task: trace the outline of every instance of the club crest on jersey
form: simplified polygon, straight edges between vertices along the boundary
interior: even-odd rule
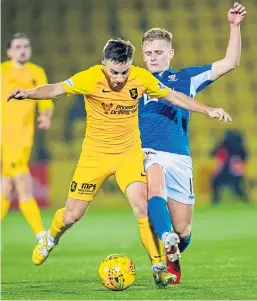
[[[165,85],[160,82],[158,82],[158,88],[161,90],[163,90],[167,87]]]
[[[169,81],[173,81],[174,82],[178,80],[178,78],[176,78],[176,74],[173,74],[168,76],[169,80]]]
[[[103,107],[104,111],[105,114],[109,114],[108,113],[113,106],[113,104],[112,103],[108,104],[104,103],[101,103],[102,107]]]
[[[131,98],[133,99],[137,99],[138,97],[138,93],[137,88],[133,88],[129,90]]]

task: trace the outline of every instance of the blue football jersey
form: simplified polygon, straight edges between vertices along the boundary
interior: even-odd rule
[[[189,144],[188,130],[190,115],[189,111],[170,104],[163,100],[159,99],[151,99],[148,95],[144,94],[141,98],[139,104],[139,125],[142,143],[143,148],[150,148],[161,151],[183,155],[190,155]],[[197,93],[213,82],[210,78],[212,65],[206,65],[204,66],[193,66],[182,69],[180,71],[176,72],[171,68],[165,71],[161,74],[152,74],[157,78],[165,85],[170,88],[194,98]]]

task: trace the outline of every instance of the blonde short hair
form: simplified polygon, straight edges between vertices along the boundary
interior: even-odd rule
[[[167,42],[172,44],[172,33],[171,33],[164,29],[158,28],[153,28],[144,33],[144,34],[142,38],[142,46],[144,42],[148,41],[150,42],[156,40],[164,40]]]

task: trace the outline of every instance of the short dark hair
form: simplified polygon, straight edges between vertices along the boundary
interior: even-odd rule
[[[104,59],[110,60],[111,61],[115,63],[121,63],[123,64],[133,59],[133,53],[134,55],[135,48],[130,41],[126,41],[121,39],[110,39],[106,44],[103,50],[104,55]]]
[[[17,33],[13,34],[7,44],[7,49],[11,48],[12,42],[13,40],[17,39],[21,39],[21,38],[29,40],[28,36],[26,34],[22,33]]]

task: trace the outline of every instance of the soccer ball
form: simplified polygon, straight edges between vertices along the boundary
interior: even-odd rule
[[[135,279],[136,272],[135,270],[135,266],[131,259],[127,256],[117,254],[113,254],[106,257],[101,263],[99,267],[99,273],[102,283],[106,288],[117,291],[125,290],[132,285]]]

